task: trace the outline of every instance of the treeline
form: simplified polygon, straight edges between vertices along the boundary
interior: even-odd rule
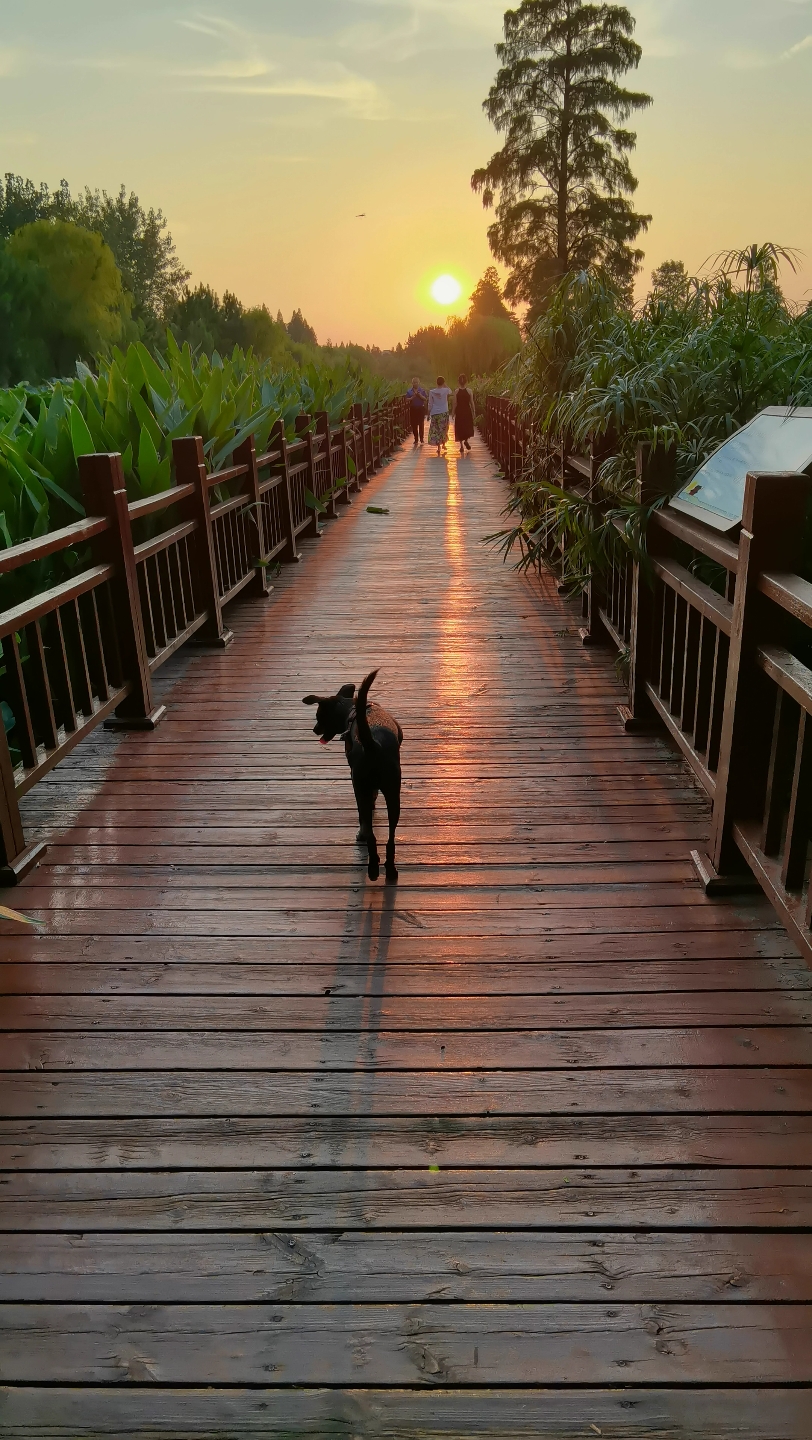
[[[161,210],[143,207],[137,195],[122,188],[114,195],[88,189],[74,196],[65,180],[56,190],[9,173],[0,186],[0,386],[25,381],[32,383],[73,373],[78,358],[88,363],[114,346],[141,340],[154,349],[165,346],[167,329],[178,339],[207,354],[252,348],[259,358],[300,366],[317,357],[317,336],[298,309],[286,324],[279,312],[275,320],[265,306],[246,307],[228,291],[221,299],[208,285],[189,286],[190,275],[181,262]]]
[[[77,359],[89,364],[115,347],[141,340],[154,351],[165,349],[167,331],[196,353],[230,355],[236,347],[283,367],[328,364],[370,370],[386,379],[407,382],[413,373],[488,374],[517,352],[520,342],[519,329],[503,301],[497,271],[491,267],[475,291],[468,318],[422,329],[391,351],[356,344],[320,345],[315,331],[298,308],[286,323],[280,311],[274,318],[266,306],[245,307],[234,293],[219,295],[207,284],[191,287],[161,210],[146,207],[124,186],[114,195],[88,189],[75,196],[65,180],[56,190],[9,173],[0,187],[0,386],[25,382],[33,384],[74,373]]]

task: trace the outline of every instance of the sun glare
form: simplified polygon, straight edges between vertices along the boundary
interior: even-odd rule
[[[462,293],[462,288],[460,284],[453,276],[446,274],[437,278],[431,286],[431,295],[439,304],[448,305],[454,304],[460,297]]]

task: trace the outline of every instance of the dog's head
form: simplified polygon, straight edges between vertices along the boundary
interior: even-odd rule
[[[314,734],[318,736],[322,744],[327,744],[338,735],[343,734],[347,728],[347,722],[354,703],[355,685],[350,683],[341,687],[336,695],[327,697],[318,696],[313,694],[303,697],[303,704],[317,706]]]

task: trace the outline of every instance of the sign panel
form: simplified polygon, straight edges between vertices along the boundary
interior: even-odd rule
[[[763,411],[720,446],[696,472],[690,481],[670,503],[673,507],[718,530],[730,531],[741,523],[746,475],[751,471],[777,473],[785,472],[812,473],[812,408],[771,407]]]

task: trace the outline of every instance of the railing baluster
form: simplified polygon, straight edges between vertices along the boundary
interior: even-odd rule
[[[210,510],[209,486],[202,439],[198,436],[173,441],[173,454],[178,485],[190,483],[195,487],[190,507],[197,522],[193,549],[196,587],[202,610],[207,611],[207,620],[196,636],[198,642],[224,649],[233,639],[233,633],[224,626],[218,584],[218,572]]]
[[[88,514],[109,516],[111,526],[93,542],[99,561],[113,565],[114,573],[109,583],[112,595],[118,648],[129,693],[105,724],[111,728],[154,729],[166,713],[165,706],[155,704],[142,618],[134,550],[121,457],[114,455],[86,455],[79,460],[79,471]]]

